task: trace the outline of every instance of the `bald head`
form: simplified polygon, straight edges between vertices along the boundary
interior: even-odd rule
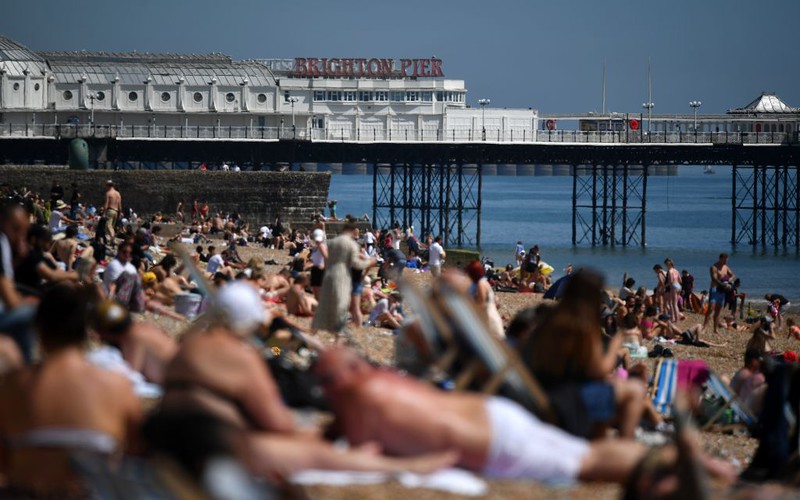
[[[372,366],[351,349],[340,347],[335,347],[322,352],[319,356],[312,371],[327,394],[348,388],[375,370]]]

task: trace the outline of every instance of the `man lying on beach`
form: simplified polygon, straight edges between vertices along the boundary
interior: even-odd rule
[[[581,481],[625,482],[647,453],[647,448],[633,441],[618,439],[608,439],[589,443],[542,422],[515,403],[507,399],[466,393],[444,392],[391,371],[375,368],[351,351],[343,348],[327,350],[320,356],[314,370],[341,428],[351,445],[357,446],[372,441],[379,443],[388,455],[409,456],[453,449],[460,453],[459,466],[494,478],[534,480],[559,483]],[[731,480],[734,472],[728,464],[700,455],[699,459],[711,474]],[[677,455],[675,447],[664,447],[664,458],[674,461]]]
[[[418,457],[396,458],[379,455],[379,447],[371,443],[364,443],[347,451],[341,451],[319,438],[319,431],[313,427],[300,427],[295,422],[292,414],[282,401],[278,385],[268,369],[265,361],[252,342],[252,335],[265,327],[264,310],[253,286],[243,281],[227,285],[217,298],[219,311],[231,312],[228,319],[206,329],[188,333],[177,355],[167,368],[164,386],[165,393],[160,410],[162,414],[179,414],[189,412],[202,412],[220,420],[244,436],[248,450],[248,462],[254,474],[273,479],[311,468],[374,471],[391,471],[414,470],[418,472],[429,472],[454,464],[458,454],[450,450],[437,450]]]

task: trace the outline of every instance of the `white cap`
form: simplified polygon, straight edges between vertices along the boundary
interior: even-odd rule
[[[320,242],[324,241],[325,237],[323,230],[318,228],[319,229],[315,229],[312,233],[312,237],[313,241],[320,243]]]
[[[265,323],[266,316],[263,304],[255,287],[245,281],[235,281],[221,288],[216,298],[216,306],[226,314],[230,326],[233,331],[242,336],[250,335],[258,328]]]

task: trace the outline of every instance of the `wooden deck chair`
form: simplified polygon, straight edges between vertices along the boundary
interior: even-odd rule
[[[431,382],[439,382],[453,366],[459,354],[459,347],[455,340],[450,326],[437,308],[433,307],[417,286],[407,282],[403,282],[400,288],[403,299],[413,313],[417,323],[405,328],[402,335],[414,347],[415,353],[426,367],[425,372],[419,375],[421,379]]]
[[[750,429],[754,427],[757,422],[757,418],[750,412],[747,406],[730,388],[725,382],[721,380],[717,374],[711,372],[707,385],[707,390],[724,401],[724,405],[718,409],[716,413],[712,415],[703,427],[703,430],[708,429],[716,423],[727,409],[730,408],[738,418],[740,422]]]
[[[491,376],[481,386],[482,392],[490,395],[502,390],[504,394],[522,405],[545,421],[555,423],[556,417],[546,392],[521,361],[516,353],[500,340],[489,334],[484,321],[473,303],[443,283],[434,288],[432,295],[433,302],[439,305],[451,327],[453,337],[458,343],[464,368],[456,378],[456,388],[464,388],[474,381],[481,369],[485,369]]]

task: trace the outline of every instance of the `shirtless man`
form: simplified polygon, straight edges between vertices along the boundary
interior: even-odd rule
[[[305,287],[309,284],[309,278],[305,275],[301,274],[295,280],[286,294],[286,304],[287,312],[291,314],[303,317],[313,317],[318,304],[317,300],[311,295],[305,291]]]
[[[332,469],[374,471],[379,470],[428,472],[451,465],[456,461],[457,455],[449,450],[420,457],[396,458],[378,455],[379,448],[371,443],[345,450],[337,450],[330,444],[320,439],[316,429],[301,429],[296,426],[291,412],[283,403],[277,384],[271,375],[263,358],[248,339],[254,333],[265,328],[265,313],[254,287],[243,281],[226,286],[216,298],[220,312],[229,312],[227,324],[218,324],[205,331],[197,331],[187,334],[177,355],[167,368],[161,414],[171,414],[198,411],[208,413],[243,432],[248,450],[247,462],[252,472],[263,477],[285,479],[288,475],[306,469]]]
[[[155,324],[141,321],[134,321],[128,310],[115,301],[111,300],[104,300],[95,306],[93,326],[102,340],[116,347],[121,351],[123,359],[135,370],[141,373],[148,381],[159,385],[163,383],[165,368],[178,351],[178,343],[163,330]]]
[[[108,180],[106,183],[106,192],[104,209],[104,213],[106,220],[106,233],[108,240],[107,242],[112,245],[114,244],[115,229],[116,223],[121,213],[122,206],[121,195],[115,188],[112,180]]]
[[[460,453],[458,466],[497,478],[551,481],[595,481],[624,482],[644,456],[648,448],[633,441],[610,439],[588,442],[544,423],[510,400],[471,393],[444,392],[393,372],[373,367],[350,350],[339,348],[326,351],[320,356],[314,370],[341,428],[352,446],[372,441],[380,443],[385,453],[399,457],[452,449]],[[731,479],[733,473],[727,465],[707,458],[700,458],[710,471]],[[675,448],[664,448],[664,457],[674,460],[677,455]]]
[[[709,291],[709,306],[704,318],[703,327],[705,329],[713,310],[713,331],[716,335],[719,325],[719,316],[721,309],[725,302],[726,298],[726,288],[730,286],[735,278],[735,276],[727,264],[728,260],[728,255],[722,252],[719,256],[719,260],[710,267],[710,275],[711,281]]]
[[[67,271],[73,269],[76,258],[76,253],[78,246],[78,241],[76,237],[78,233],[78,228],[74,225],[69,225],[65,231],[65,237],[62,239],[55,242],[51,249],[51,253],[55,256],[57,260],[64,263]]]
[[[6,477],[11,488],[17,490],[21,497],[73,498],[80,491],[81,483],[73,474],[68,454],[70,449],[83,449],[110,456],[134,441],[141,418],[141,408],[130,383],[125,377],[93,366],[86,358],[85,346],[88,342],[85,313],[87,301],[81,288],[61,283],[45,293],[35,319],[44,361],[35,367],[27,367],[8,375],[0,386],[0,454],[9,460],[0,461],[0,473]]]

